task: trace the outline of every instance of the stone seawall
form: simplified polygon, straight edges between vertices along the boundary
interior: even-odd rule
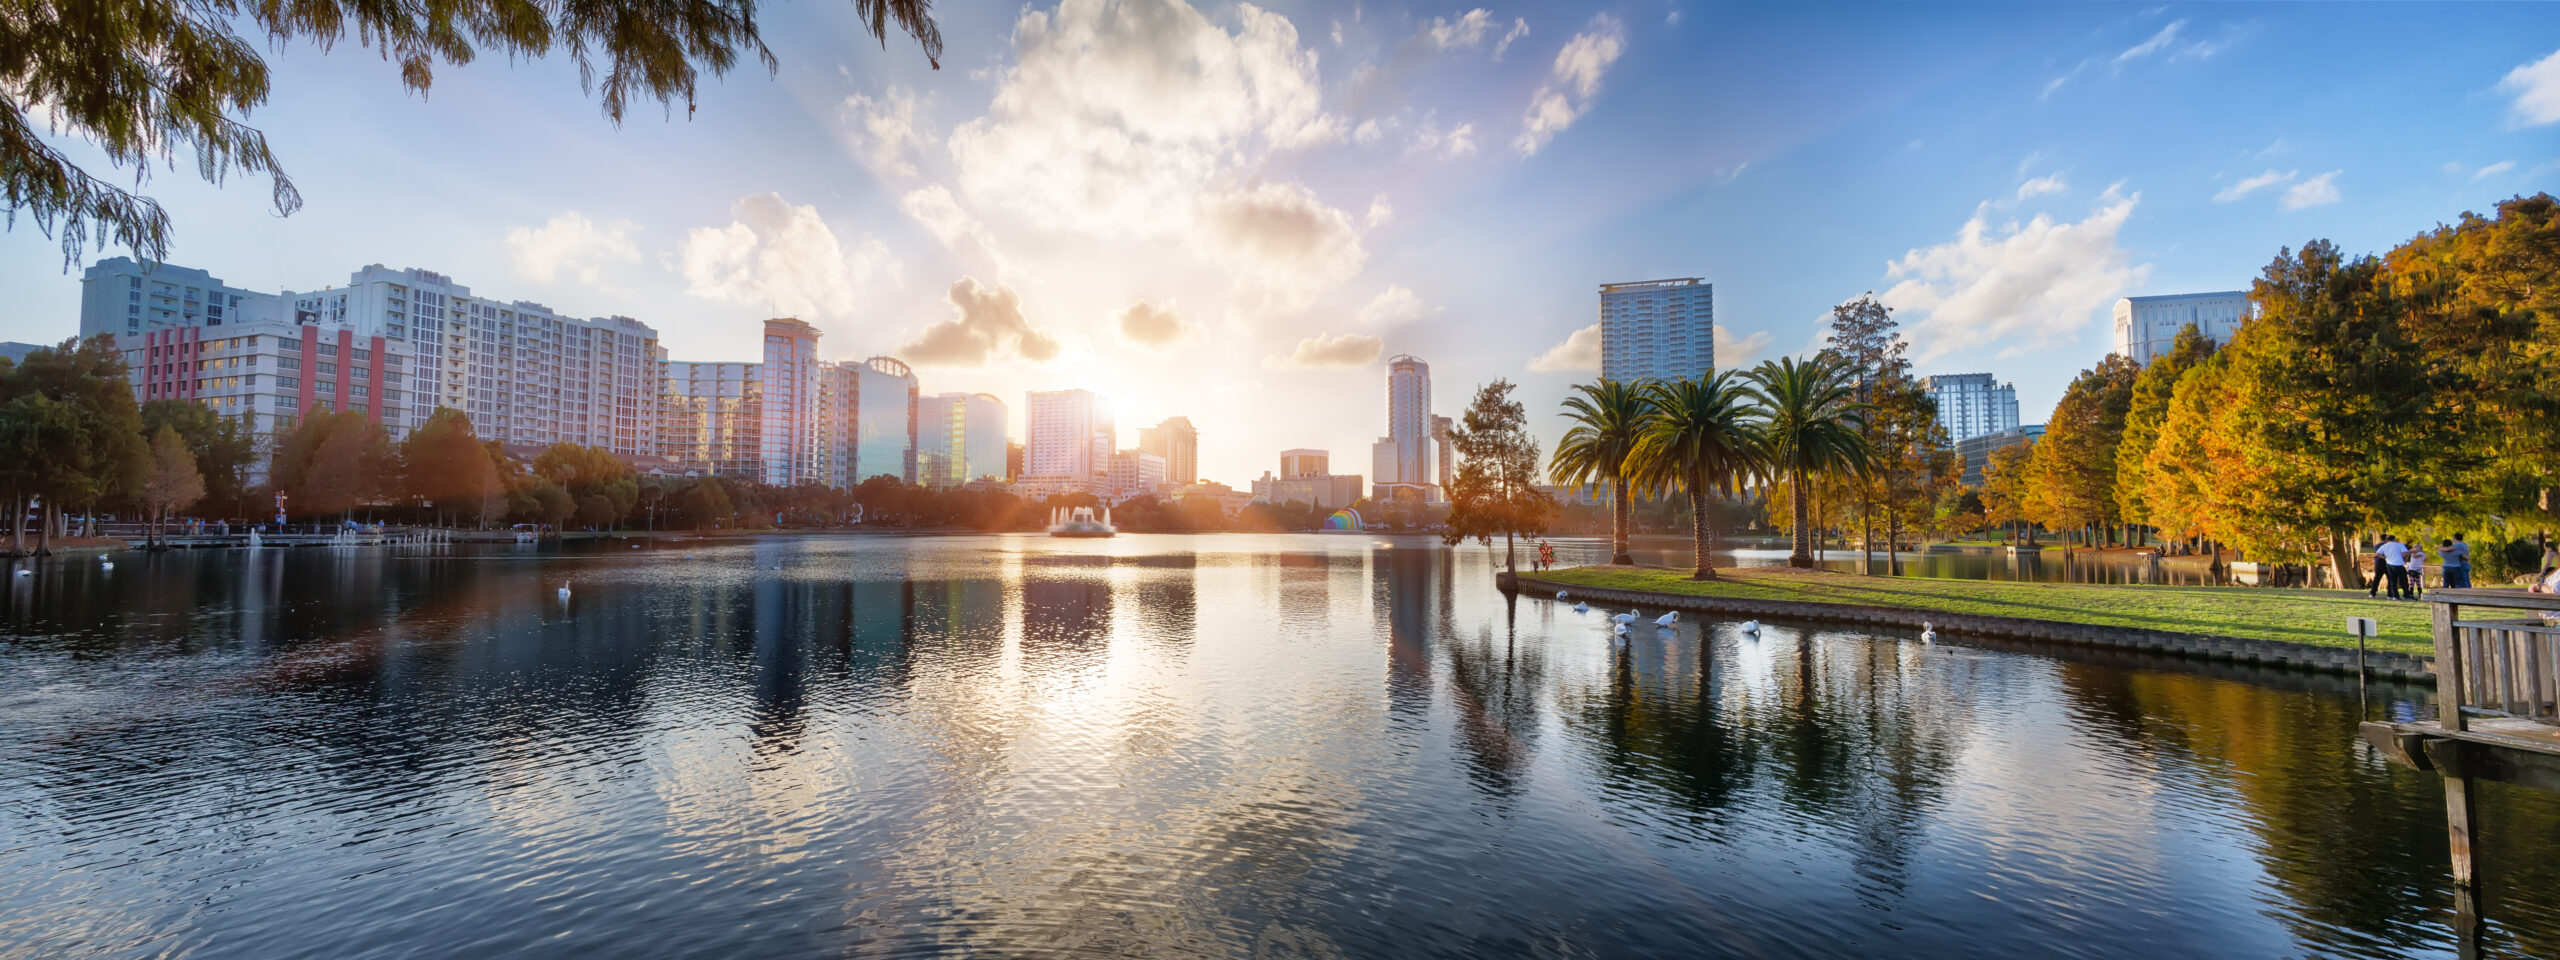
[[[1665,609],[1724,615],[1794,619],[1919,630],[1926,621],[1950,639],[1980,636],[2032,642],[2144,651],[2218,661],[2354,674],[2358,658],[2355,649],[2145,629],[2098,626],[2029,619],[1831,603],[1716,597],[1570,585],[1505,573],[1497,575],[1502,586],[1546,597],[1560,590],[1569,598],[1602,606]],[[2377,650],[2366,653],[2365,664],[2374,677],[2430,685],[2435,682],[2431,659]]]

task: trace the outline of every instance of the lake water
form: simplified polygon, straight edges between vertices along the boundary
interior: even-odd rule
[[[1756,638],[1715,620],[1613,638],[1602,616],[1495,592],[1486,551],[1356,536],[1217,536],[1061,541],[1035,537],[843,538],[584,546],[214,552],[49,561],[0,587],[0,956],[288,958],[1028,955],[1897,957],[2452,956],[2456,949],[2439,781],[2390,766],[2354,741],[2358,715],[2425,711],[2426,691],[2299,676],[1771,623]],[[2484,956],[2560,956],[2560,800],[2490,784],[2483,800]]]

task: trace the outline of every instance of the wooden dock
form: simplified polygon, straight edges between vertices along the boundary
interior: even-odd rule
[[[2544,620],[2544,612],[2560,613],[2560,596],[2513,589],[2444,589],[2431,592],[2437,690],[2437,718],[2410,722],[2365,721],[2359,735],[2396,763],[2443,776],[2452,870],[2457,886],[2458,931],[2468,956],[2476,941],[2476,869],[2477,781],[2495,781],[2560,792],[2560,626]]]

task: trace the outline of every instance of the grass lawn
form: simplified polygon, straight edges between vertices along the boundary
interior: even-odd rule
[[[2370,649],[2432,656],[2430,604],[2372,599],[2351,591],[2276,588],[2071,584],[1932,578],[1888,578],[1829,572],[1797,572],[1774,568],[1721,569],[1719,582],[1697,582],[1687,579],[1688,570],[1586,567],[1539,572],[1528,576],[1562,584],[1692,595],[1861,605],[2148,629],[2353,648],[2355,639],[2344,631],[2346,617],[2369,616],[2378,620],[2380,632]]]

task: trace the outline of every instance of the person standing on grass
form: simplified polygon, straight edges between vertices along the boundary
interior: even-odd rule
[[[2423,592],[2423,583],[2427,558],[2422,538],[2410,540],[2408,550],[2404,557],[2404,568],[2407,580],[2406,599],[2417,600]]]
[[[2443,586],[2450,589],[2467,589],[2471,588],[2470,573],[2470,549],[2460,533],[2442,541],[2440,546]]]
[[[2369,596],[2378,591],[2386,590],[2390,599],[2401,600],[2406,587],[2404,563],[2408,549],[2391,534],[2385,534],[2375,551],[2376,575],[2375,591],[2369,591]]]

